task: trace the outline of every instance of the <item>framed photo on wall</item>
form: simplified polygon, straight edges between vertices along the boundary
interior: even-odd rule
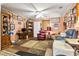
[[[17,16],[17,20],[20,21],[22,21],[22,17],[21,16]]]
[[[58,30],[60,26],[60,24],[58,23],[54,23],[53,22],[52,27],[54,30]]]
[[[12,32],[15,28],[15,24],[11,24],[11,30]]]
[[[18,24],[21,25],[21,21],[18,21]]]

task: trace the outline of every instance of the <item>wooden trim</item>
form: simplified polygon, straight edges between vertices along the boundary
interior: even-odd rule
[[[77,11],[76,10],[77,16],[78,18],[79,14],[79,3],[76,4],[76,9]]]

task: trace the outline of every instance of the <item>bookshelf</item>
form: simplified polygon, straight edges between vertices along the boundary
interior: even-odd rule
[[[30,19],[30,17],[27,21],[26,26],[28,34],[28,38],[32,38],[33,36],[33,19]]]

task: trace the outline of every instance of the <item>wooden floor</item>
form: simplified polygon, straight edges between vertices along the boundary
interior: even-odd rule
[[[0,56],[20,56],[14,53],[18,51],[18,50],[12,48],[8,48],[4,50],[1,50],[0,52]]]

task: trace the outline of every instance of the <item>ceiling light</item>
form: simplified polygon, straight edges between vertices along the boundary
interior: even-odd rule
[[[36,18],[39,18],[44,16],[41,14],[37,15]]]

